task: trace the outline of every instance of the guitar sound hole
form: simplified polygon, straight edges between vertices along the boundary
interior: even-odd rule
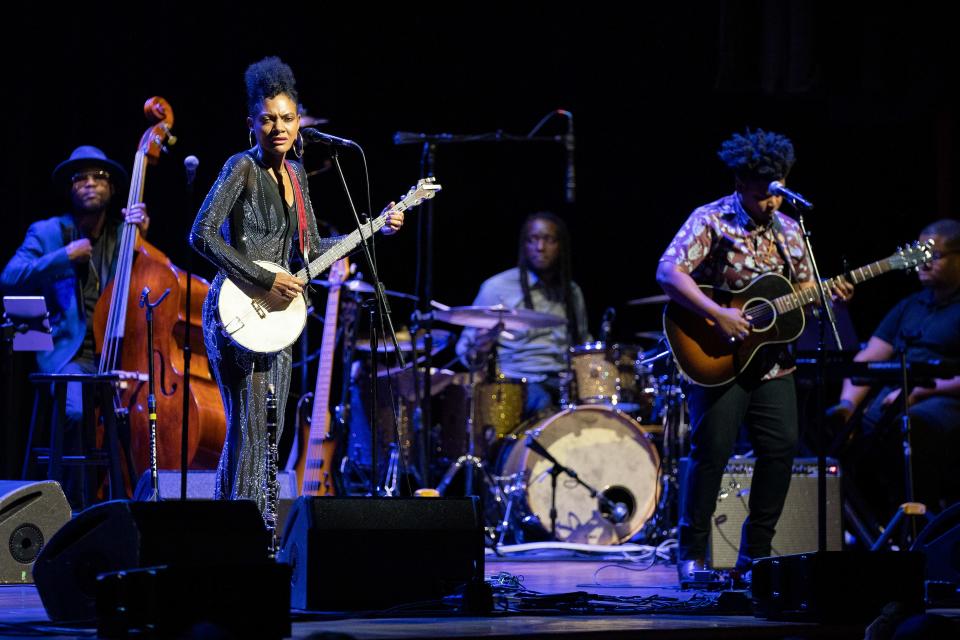
[[[771,303],[763,299],[751,299],[743,306],[743,310],[750,323],[754,332],[760,332],[768,330],[775,323],[777,316],[776,310]]]

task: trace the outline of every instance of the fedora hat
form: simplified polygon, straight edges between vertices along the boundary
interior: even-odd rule
[[[69,158],[57,165],[52,174],[52,180],[56,183],[65,183],[69,181],[72,175],[81,167],[94,165],[101,167],[109,172],[115,185],[119,179],[124,183],[128,181],[128,175],[125,169],[118,163],[108,158],[103,151],[94,146],[82,145],[73,150]]]

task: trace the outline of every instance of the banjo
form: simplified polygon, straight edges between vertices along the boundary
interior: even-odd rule
[[[283,350],[299,337],[306,323],[306,305],[305,294],[290,300],[254,285],[227,278],[223,283],[218,296],[217,307],[224,333],[243,349],[259,353],[273,353]],[[441,188],[433,176],[419,180],[392,209],[369,221],[346,236],[330,249],[293,276],[302,280],[322,273],[383,227],[389,214],[410,209],[433,197]],[[254,262],[272,272],[289,272],[279,264],[259,260]]]

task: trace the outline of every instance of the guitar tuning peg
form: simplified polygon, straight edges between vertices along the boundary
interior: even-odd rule
[[[177,143],[178,139],[175,135],[170,135],[168,138],[167,144],[170,146],[174,146]]]

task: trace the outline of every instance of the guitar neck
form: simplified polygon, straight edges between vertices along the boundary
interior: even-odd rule
[[[832,289],[844,279],[855,284],[859,284],[886,273],[894,269],[889,258],[887,258],[863,266],[843,274],[823,281],[824,286]],[[816,302],[820,299],[817,287],[808,287],[780,297],[771,301],[780,312],[789,311]]]
[[[98,372],[105,373],[117,369],[120,365],[120,343],[125,333],[126,310],[128,305],[133,255],[139,236],[139,227],[132,223],[124,222],[121,230],[118,254],[113,287]],[[145,183],[146,157],[141,148],[137,150],[134,162],[127,207],[130,208],[141,201]],[[97,274],[104,285],[108,274]]]
[[[329,250],[311,262],[307,268],[302,269],[295,274],[296,278],[305,279],[309,276],[315,276],[329,269],[332,265],[345,256],[367,239],[386,225],[387,217],[390,213],[404,211],[420,202],[421,197],[408,196],[398,203],[390,210],[375,218],[349,234]]]
[[[369,238],[386,224],[387,214],[382,214],[352,232],[326,252],[311,262],[308,267],[302,269],[295,274],[296,278],[305,279],[309,276],[315,276],[327,270],[336,262],[348,254],[365,240]],[[403,210],[396,207],[394,210]]]

